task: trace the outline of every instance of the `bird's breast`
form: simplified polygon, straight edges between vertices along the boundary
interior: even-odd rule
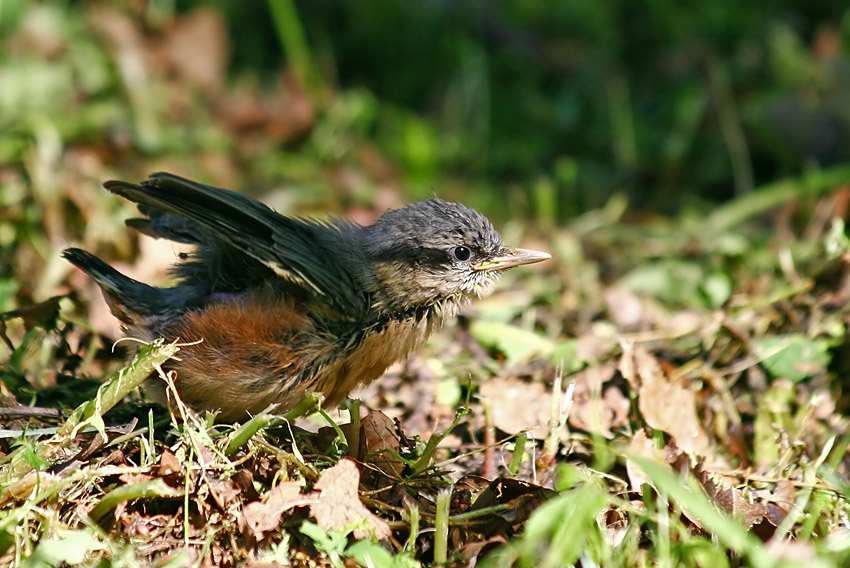
[[[442,318],[433,311],[429,310],[396,320],[392,319],[366,329],[349,346],[345,355],[336,359],[321,373],[322,377],[316,382],[326,387],[322,390],[328,404],[332,406],[340,403],[352,390],[375,380],[392,364],[405,358],[414,350],[421,346],[433,330],[439,326]]]
[[[346,398],[353,389],[377,379],[392,364],[406,357],[426,340],[443,318],[433,310],[419,310],[362,328],[341,332],[319,331],[322,327],[293,302],[283,302],[262,294],[239,301],[219,301],[199,310],[188,312],[162,335],[188,343],[181,348],[178,358],[167,366],[177,372],[177,388],[184,401],[197,410],[219,410],[223,419],[234,420],[255,414],[275,402],[286,410],[297,404],[305,392],[322,393],[328,407],[336,406]],[[152,392],[156,400],[165,401],[162,386]]]

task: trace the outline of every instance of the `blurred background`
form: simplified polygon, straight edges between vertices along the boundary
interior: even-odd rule
[[[462,194],[494,215],[544,216],[559,224],[607,202],[614,193],[627,196],[631,209],[670,212],[727,200],[777,179],[846,162],[850,156],[850,62],[848,58],[849,10],[839,2],[758,0],[741,6],[720,2],[551,2],[543,0],[466,1],[330,0],[252,2],[151,0],[54,2],[6,0],[0,13],[0,120],[2,173],[45,188],[69,167],[107,169],[86,174],[145,174],[153,166],[170,167],[222,185],[293,188],[296,200],[341,199],[345,202],[373,204],[377,189],[400,189],[406,201],[434,193]]]
[[[690,235],[723,246],[737,263],[745,252],[741,244],[713,238],[742,220],[798,197],[832,194],[828,213],[816,214],[818,235],[829,215],[846,216],[850,161],[850,10],[840,2],[761,0],[745,3],[612,0],[608,2],[525,0],[480,1],[330,0],[247,2],[154,0],[94,1],[0,1],[0,310],[8,310],[86,286],[92,299],[100,295],[58,255],[70,243],[92,250],[141,280],[158,281],[173,258],[175,245],[139,238],[122,225],[134,208],[104,191],[100,183],[109,178],[140,179],[160,169],[253,194],[286,214],[343,214],[367,223],[387,209],[434,194],[462,201],[487,213],[511,243],[530,239],[559,254],[561,287],[578,290],[577,255],[589,257],[596,278],[620,274],[658,251],[657,243],[627,254],[617,243],[635,243],[633,236],[607,237],[602,244],[576,240],[601,221],[587,212],[607,211],[604,222],[618,226],[662,218],[713,219],[715,233],[696,227]],[[98,300],[94,326],[101,331],[115,325]],[[593,305],[597,300],[571,295],[568,306]],[[813,197],[802,223],[810,223],[817,204]],[[724,301],[733,288],[729,283],[711,305]],[[556,227],[572,227],[574,233],[556,233]]]

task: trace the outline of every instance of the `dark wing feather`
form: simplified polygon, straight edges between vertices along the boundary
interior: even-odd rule
[[[145,205],[138,205],[139,210],[146,218],[133,218],[125,220],[125,225],[154,238],[164,238],[176,242],[190,244],[203,244],[205,231],[199,224],[185,217],[164,212]]]
[[[106,189],[140,205],[143,212],[149,208],[167,215],[173,215],[187,219],[200,226],[211,237],[223,241],[274,270],[277,274],[315,294],[325,296],[326,300],[350,314],[361,314],[369,304],[357,282],[356,268],[341,264],[340,246],[350,248],[349,256],[354,259],[360,253],[358,240],[351,238],[360,226],[341,223],[324,223],[280,215],[255,199],[233,191],[202,184],[167,173],[157,173],[141,184],[110,180],[103,185]]]

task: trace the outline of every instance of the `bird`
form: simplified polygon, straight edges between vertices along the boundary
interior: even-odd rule
[[[125,220],[127,226],[149,236],[194,245],[192,252],[182,253],[170,270],[176,283],[170,287],[156,287],[131,279],[88,251],[68,247],[62,256],[96,281],[113,315],[120,321],[125,335],[149,342],[161,338],[182,343],[179,356],[167,363],[181,400],[197,412],[217,412],[219,420],[244,421],[275,403],[282,409],[293,408],[308,393],[321,394],[323,407],[337,407],[354,389],[378,379],[390,365],[405,358],[424,343],[427,337],[472,299],[488,294],[504,270],[551,259],[547,252],[508,247],[486,216],[464,205],[433,197],[398,209],[388,210],[370,226],[342,218],[312,218],[284,216],[245,194],[160,172],[139,183],[114,180],[104,183],[105,189],[136,204],[142,217]],[[144,385],[148,398],[166,404],[165,382],[152,376]]]

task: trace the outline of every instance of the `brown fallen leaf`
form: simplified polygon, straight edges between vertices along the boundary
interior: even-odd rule
[[[505,433],[515,433],[528,430],[537,436],[544,436],[551,411],[551,394],[542,382],[530,382],[511,377],[504,378],[496,377],[480,384],[480,395],[483,402],[491,406],[494,424]]]
[[[154,476],[148,473],[124,473],[119,476],[119,480],[123,482],[126,485],[130,485],[145,482],[154,479]]]
[[[324,529],[340,531],[348,528],[352,525],[357,526],[352,533],[357,540],[374,537],[380,540],[390,537],[391,530],[385,521],[367,509],[360,500],[358,492],[360,477],[360,472],[355,462],[349,459],[341,459],[338,464],[324,471],[314,487],[319,493],[313,492],[314,499],[310,505],[310,510],[318,525]]]
[[[280,483],[266,494],[266,501],[250,503],[243,508],[240,524],[243,533],[251,534],[257,542],[264,538],[265,534],[278,528],[283,513],[295,507],[309,505],[312,501],[312,494],[301,494],[301,483],[293,481]]]
[[[396,425],[387,415],[379,411],[373,411],[361,420],[361,436],[358,455],[372,466],[387,474],[395,477],[399,477],[405,466],[404,462],[394,454],[399,452],[399,443]]]
[[[693,470],[694,475],[711,501],[715,503],[719,508],[730,514],[742,522],[746,528],[750,528],[761,518],[766,514],[766,506],[762,503],[754,502],[746,496],[742,490],[734,486],[730,486],[721,478],[705,471],[700,461]]]
[[[602,435],[610,439],[614,436],[612,429],[623,427],[628,423],[628,413],[630,404],[615,387],[604,387],[613,377],[616,369],[613,363],[589,367],[573,375],[570,380],[575,382],[575,388],[573,396],[573,403],[570,413],[569,420],[570,426],[589,432]]]
[[[657,447],[655,440],[648,438],[643,430],[638,430],[629,445],[629,451],[637,455],[651,459],[659,463],[664,463],[664,451]],[[652,485],[651,481],[640,467],[635,464],[634,460],[628,459],[626,463],[627,474],[630,484],[632,490],[642,494],[642,488],[644,484]]]
[[[230,48],[224,19],[219,11],[213,8],[203,6],[176,18],[162,39],[150,46],[156,51],[160,51],[169,65],[190,84],[206,91],[219,91],[223,85],[230,54]]]
[[[312,100],[291,73],[283,72],[280,79],[280,88],[269,95],[262,95],[254,90],[243,90],[223,98],[216,103],[216,111],[221,118],[223,125],[242,141],[246,152],[252,142],[244,136],[248,133],[261,133],[263,137],[283,144],[303,138],[312,128],[316,120],[317,112]]]
[[[604,298],[606,305],[607,313],[611,319],[617,326],[618,330],[625,331],[635,331],[641,329],[641,327],[655,322],[646,322],[646,316],[645,301],[637,295],[628,290],[614,286],[604,291]]]
[[[210,490],[210,494],[215,502],[222,511],[226,511],[231,508],[235,508],[240,501],[239,498],[242,492],[232,480],[226,479],[209,479],[207,482]]]
[[[653,428],[664,432],[674,437],[679,448],[703,457],[709,454],[709,442],[696,411],[696,401],[694,392],[681,384],[670,380],[658,360],[643,348],[638,346],[633,351],[635,372],[639,380],[639,407],[647,423]]]
[[[793,481],[789,480],[778,480],[773,490],[766,498],[768,501],[766,504],[766,518],[769,523],[775,527],[779,526],[785,518],[791,511],[797,496],[797,489]]]
[[[233,475],[231,479],[236,486],[240,489],[243,495],[243,500],[246,502],[258,501],[260,499],[260,495],[254,485],[254,476],[251,470],[243,468],[237,471],[235,475]]]
[[[161,477],[172,479],[181,477],[183,474],[183,465],[172,451],[168,449],[164,449],[161,454],[160,461],[157,471],[158,475]]]
[[[496,535],[488,538],[467,543],[460,550],[460,557],[466,561],[466,565],[475,566],[478,559],[486,556],[487,552],[499,546],[506,544],[508,540],[504,535]]]

